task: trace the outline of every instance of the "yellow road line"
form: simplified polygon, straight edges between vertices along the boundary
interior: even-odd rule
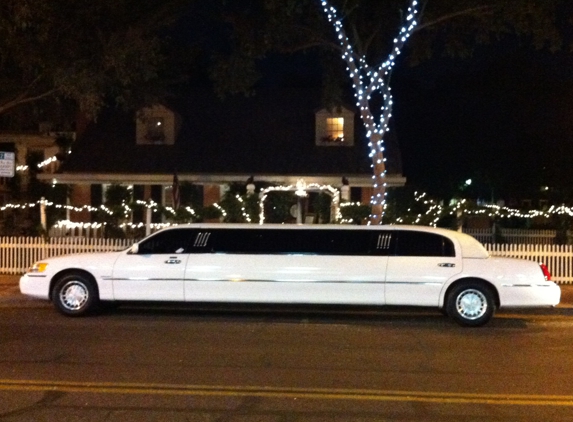
[[[117,394],[130,394],[204,396],[248,396],[274,398],[294,398],[305,399],[381,401],[441,403],[458,404],[477,404],[573,407],[573,395],[492,394],[478,393],[461,393],[385,390],[339,389],[271,387],[265,386],[218,386],[139,383],[79,382],[30,380],[20,380],[0,379],[0,390],[19,391],[54,391],[74,393]]]

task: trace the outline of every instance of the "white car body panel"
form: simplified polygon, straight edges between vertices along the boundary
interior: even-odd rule
[[[100,300],[133,300],[186,301],[334,304],[444,306],[448,288],[460,280],[482,280],[490,284],[499,298],[500,307],[548,307],[558,305],[560,298],[560,289],[554,282],[546,281],[538,264],[531,261],[491,257],[479,242],[469,236],[449,230],[415,226],[297,226],[271,225],[257,226],[212,224],[183,226],[196,230],[234,229],[238,230],[263,229],[281,230],[285,228],[299,230],[326,228],[340,230],[381,230],[392,231],[405,230],[435,233],[449,238],[455,246],[456,257],[423,257],[368,255],[280,254],[187,253],[175,254],[132,254],[128,251],[71,255],[41,260],[48,265],[43,272],[27,272],[20,280],[20,289],[23,294],[42,299],[49,299],[51,280],[64,270],[83,270],[96,279]]]
[[[229,301],[229,297],[238,302],[363,304],[384,305],[384,275],[387,257],[365,256],[354,256],[352,261],[340,256],[303,255],[192,254],[188,262],[185,278],[185,295],[187,301]]]
[[[141,255],[124,253],[119,256],[113,268],[113,300],[185,301],[184,286],[185,267],[189,254],[171,254]]]
[[[429,306],[438,307],[440,302],[440,294],[447,281],[462,271],[462,259],[455,257],[413,257],[389,256],[385,287],[386,305],[401,305],[406,304],[416,306]]]
[[[20,289],[22,294],[44,299],[48,299],[50,294],[49,290],[51,279],[58,273],[65,270],[78,269],[88,272],[96,279],[101,300],[114,300],[113,285],[111,278],[113,267],[115,262],[120,255],[125,253],[125,251],[117,252],[89,253],[59,256],[42,260],[42,262],[49,262],[47,270],[41,274],[29,272],[23,275],[20,281]]]
[[[464,272],[457,277],[478,277],[491,283],[497,290],[500,301],[500,308],[522,307],[555,306],[560,302],[560,287],[551,281],[546,281],[542,275],[539,266],[536,262],[512,258],[491,257],[485,260],[478,259],[464,259]]]

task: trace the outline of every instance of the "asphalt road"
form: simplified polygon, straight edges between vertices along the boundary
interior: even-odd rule
[[[50,304],[5,294],[0,301],[0,421],[282,421],[350,421],[573,421],[573,329],[573,308],[564,306],[546,311],[500,312],[487,326],[476,329],[461,328],[435,311],[400,308],[377,310],[366,308],[209,306],[163,307],[126,306],[89,318],[66,318],[56,313]]]

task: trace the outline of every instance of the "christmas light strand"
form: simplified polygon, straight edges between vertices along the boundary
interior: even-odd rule
[[[247,213],[245,204],[244,200],[241,196],[237,194],[235,198],[237,199],[239,203],[240,203],[242,216],[244,220],[248,223],[250,223],[253,221],[252,220],[249,214]]]
[[[321,185],[316,183],[306,184],[301,178],[295,185],[281,186],[274,186],[263,189],[259,194],[260,198],[259,205],[260,210],[259,215],[259,224],[264,224],[265,218],[264,203],[269,193],[274,191],[283,192],[294,192],[294,194],[300,197],[305,197],[308,191],[328,191],[332,199],[333,206],[336,210],[335,220],[339,220],[341,217],[339,208],[340,198],[340,191],[331,185]]]
[[[494,219],[532,219],[536,218],[546,219],[556,216],[573,217],[573,207],[568,207],[564,205],[554,205],[545,210],[534,210],[524,211],[513,208],[490,204],[482,205],[476,205],[465,199],[455,200],[446,205],[439,201],[429,198],[427,194],[416,192],[414,196],[414,201],[423,207],[417,214],[410,207],[405,214],[388,223],[399,224],[419,224],[436,226],[442,218],[450,216],[461,218],[465,216],[483,216]],[[0,212],[9,211],[20,211],[32,209],[37,209],[41,206],[65,210],[72,212],[103,212],[110,216],[117,216],[128,220],[132,218],[132,213],[138,208],[149,209],[152,213],[164,212],[176,216],[178,212],[171,207],[162,207],[154,201],[135,201],[135,206],[124,203],[119,207],[112,209],[104,205],[94,207],[89,205],[75,206],[59,204],[46,200],[40,200],[35,202],[16,204],[6,204],[0,207]],[[328,185],[310,184],[304,187],[304,192],[311,191],[328,191],[332,197],[332,207],[336,209],[334,221],[343,224],[355,223],[355,221],[343,219],[341,210],[347,207],[365,205],[357,202],[349,202],[339,203],[339,193],[337,189]],[[263,224],[265,220],[264,203],[269,193],[274,191],[283,192],[302,192],[300,186],[295,185],[270,187],[260,191],[259,202],[259,223]],[[240,205],[243,222],[252,223],[252,219],[246,211],[244,199],[239,194],[234,197]],[[73,227],[93,228],[99,225],[106,225],[105,221],[92,223],[72,223],[79,225]],[[229,211],[217,203],[213,205],[218,211],[223,219],[229,215]],[[191,207],[182,208],[191,216],[191,221],[199,217],[198,213]],[[134,228],[142,227],[146,223],[134,223],[124,222],[119,226]],[[56,224],[73,224],[67,220],[62,220]],[[159,223],[169,225],[174,223]]]
[[[40,169],[49,165],[54,162],[58,161],[58,160],[57,156],[53,156],[44,160],[36,165],[37,168]],[[29,166],[27,165],[17,165],[16,167],[16,171],[19,172],[25,172],[29,170]],[[67,153],[69,154],[72,152],[70,151]]]

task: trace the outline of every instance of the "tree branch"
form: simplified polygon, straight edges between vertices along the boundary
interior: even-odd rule
[[[0,106],[0,114],[2,114],[8,110],[17,106],[24,104],[33,102],[43,98],[49,97],[59,90],[57,89],[52,89],[32,97],[26,97],[22,94],[12,100],[10,100],[1,105]]]
[[[302,44],[294,45],[290,47],[280,47],[279,52],[291,54],[307,50],[311,48],[318,47],[327,47],[333,50],[337,51],[342,52],[343,50],[339,44],[328,40],[322,40],[318,39]]]
[[[483,12],[481,11],[490,12],[496,7],[492,5],[483,5],[485,6],[480,6],[459,11],[444,15],[432,21],[424,23],[419,23],[415,30],[416,32],[423,29],[442,23],[442,22],[456,18],[460,16],[470,15],[476,12]]]

